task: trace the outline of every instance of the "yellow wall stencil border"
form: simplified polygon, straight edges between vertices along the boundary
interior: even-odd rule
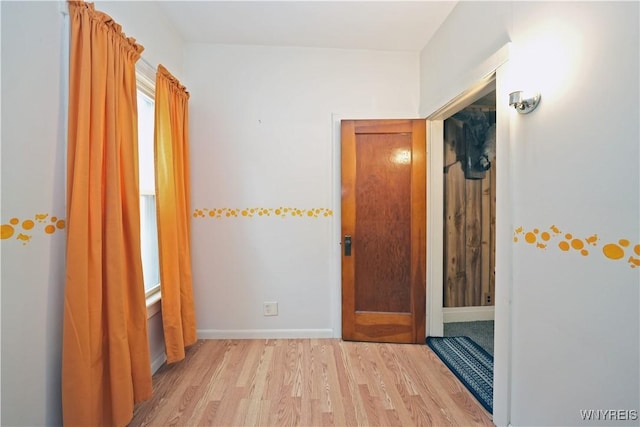
[[[599,253],[611,260],[625,260],[631,268],[640,267],[640,242],[632,246],[629,239],[622,238],[615,242],[610,242],[602,243],[596,233],[586,237],[575,236],[571,233],[562,232],[556,225],[551,225],[548,229],[544,230],[534,228],[528,231],[521,226],[514,229],[513,243],[517,243],[521,242],[532,245],[541,250],[546,250],[550,245],[554,245],[563,252],[577,252],[582,256],[587,257],[594,253]]]
[[[30,242],[34,233],[40,233],[48,235],[52,235],[58,231],[64,229],[66,225],[65,219],[54,216],[50,216],[46,212],[41,214],[36,214],[31,218],[21,219],[17,217],[10,218],[9,222],[0,226],[0,236],[2,240],[8,240],[13,238],[25,245]]]
[[[299,218],[314,218],[329,217],[333,216],[333,210],[326,208],[315,208],[305,209],[293,207],[281,207],[275,208],[258,207],[236,208],[198,208],[193,211],[193,218],[212,218],[216,219],[235,218],[271,217],[272,216],[284,218],[294,217]]]

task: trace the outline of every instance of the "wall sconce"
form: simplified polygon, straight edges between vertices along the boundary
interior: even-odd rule
[[[525,95],[523,91],[517,91],[509,94],[509,105],[514,107],[518,113],[523,114],[527,114],[534,110],[538,105],[540,101],[541,97],[540,93],[535,93],[533,96],[525,98]]]

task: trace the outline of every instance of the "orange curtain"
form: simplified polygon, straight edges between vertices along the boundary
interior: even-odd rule
[[[126,425],[132,417],[134,404],[151,396],[152,387],[147,332],[146,310],[140,250],[140,224],[137,146],[137,117],[135,63],[144,48],[122,34],[121,27],[108,16],[94,9],[93,3],[69,2],[71,31],[68,136],[66,277],[62,361],[62,391],[63,421],[66,426]]]
[[[156,198],[163,325],[167,360],[168,364],[179,361],[185,357],[185,347],[197,341],[192,282],[190,244],[190,180],[188,134],[188,105],[189,93],[163,66],[159,64],[156,79],[155,112],[155,156]]]

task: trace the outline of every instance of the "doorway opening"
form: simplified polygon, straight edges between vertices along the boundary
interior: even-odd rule
[[[505,181],[498,182],[498,174],[502,180],[509,169],[496,167],[498,159],[506,159],[504,142],[508,140],[505,131],[509,121],[504,107],[496,103],[497,94],[502,94],[505,88],[497,84],[504,76],[504,68],[492,67],[493,71],[486,74],[468,89],[428,117],[430,157],[430,186],[428,192],[430,211],[428,226],[432,233],[428,250],[430,254],[428,296],[430,312],[428,330],[429,337],[467,336],[490,354],[498,356],[499,363],[491,366],[493,406],[494,422],[504,419],[508,402],[503,399],[505,380],[509,367],[504,358],[507,343],[504,327],[509,325],[505,316],[504,281],[504,225],[509,222],[504,214],[505,192]],[[487,145],[487,134],[493,135],[494,128],[497,136]],[[494,272],[496,260],[501,260],[497,278]],[[499,223],[495,220],[497,211],[501,212]],[[482,132],[475,132],[477,126]]]
[[[470,100],[469,104],[444,119],[443,164],[443,301],[443,336],[468,336],[493,356],[494,338],[496,187],[496,100],[495,81],[492,81]]]
[[[496,214],[495,277],[493,399],[493,422],[497,425],[509,425],[511,418],[511,342],[512,301],[511,290],[513,286],[512,257],[511,250],[513,229],[512,224],[513,189],[510,166],[512,111],[505,102],[511,89],[510,84],[511,69],[509,62],[510,45],[506,44],[476,67],[450,84],[450,89],[442,98],[445,102],[439,101],[424,107],[427,118],[427,141],[429,156],[427,199],[427,226],[430,233],[427,243],[427,335],[431,337],[443,337],[443,295],[443,240],[444,221],[443,214],[443,178],[444,120],[491,92],[496,91],[496,157],[498,161],[496,187]]]

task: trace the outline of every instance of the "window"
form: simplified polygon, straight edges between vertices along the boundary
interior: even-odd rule
[[[138,116],[138,146],[140,201],[141,235],[141,251],[145,292],[148,297],[160,291],[160,284],[157,226],[155,194],[154,151],[154,129],[155,107],[154,97],[155,89],[153,80],[145,76],[145,73],[137,72],[138,88],[137,96]]]

